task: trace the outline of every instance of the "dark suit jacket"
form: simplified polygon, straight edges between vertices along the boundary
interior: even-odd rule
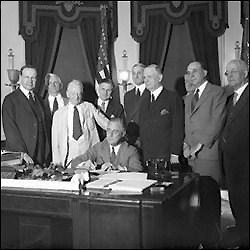
[[[142,95],[138,98],[138,97],[135,92],[136,88],[135,88],[125,93],[124,98],[124,107],[126,120],[127,128],[127,140],[131,145],[135,144],[135,143],[138,138],[140,134],[139,123],[139,119],[140,107],[143,99],[148,97],[151,93],[146,89],[145,89]]]
[[[144,160],[151,158],[164,158],[169,161],[170,154],[180,155],[182,151],[182,147],[184,135],[184,116],[182,99],[174,92],[163,88],[161,93],[153,104],[150,103],[150,95],[142,101],[141,106],[139,123],[140,129],[140,135],[142,146]]]
[[[80,163],[84,161],[90,160],[95,163],[99,165],[102,165],[103,163],[110,162],[110,156],[111,158],[110,150],[110,146],[106,139],[96,144],[92,147],[84,154],[77,157],[73,160],[72,159],[71,167],[75,167],[76,166]],[[118,152],[117,157],[116,155],[115,165],[119,165],[123,167],[127,167],[128,171],[142,171],[142,167],[137,150],[136,149],[136,148],[124,141],[121,145]]]
[[[48,137],[50,146],[51,149],[51,137],[52,121],[52,117],[53,119],[49,104],[48,95],[46,95],[45,99],[43,101],[45,115],[46,127],[48,133]],[[62,96],[64,103],[65,106],[68,102],[68,99],[63,97]],[[49,160],[52,161],[52,148],[50,151]]]
[[[248,234],[249,232],[249,86],[247,86],[235,106],[232,105],[233,96],[229,97],[227,118],[220,142],[221,148],[223,155],[223,162],[226,178],[226,182],[229,192],[229,197],[232,208],[232,211],[235,217],[236,221],[240,226],[248,223]],[[247,227],[243,227],[245,232],[246,228]]]
[[[138,124],[139,122],[139,117],[140,105],[143,99],[150,95],[150,93],[146,88],[143,93],[138,100],[138,97],[136,96],[135,89],[137,88],[134,88],[126,93],[124,96],[124,107],[126,119],[126,123],[128,124],[129,122],[133,121]]]
[[[109,102],[105,113],[103,113],[108,119],[113,118],[121,118],[125,123],[125,116],[123,107],[120,102],[113,98],[109,100]],[[101,142],[106,136],[106,131],[104,130],[96,123],[99,136]],[[98,106],[97,108],[99,108]]]
[[[37,142],[38,130],[38,121],[27,99],[20,89],[18,89],[13,92],[7,95],[4,100],[2,108],[3,125],[4,131],[6,138],[6,149],[13,151],[24,152],[28,154],[32,159],[36,158],[35,153],[36,146]],[[45,160],[47,159],[49,152],[49,144],[47,132],[45,124],[45,116],[43,107],[43,103],[39,96],[35,95],[35,97],[38,103],[38,106],[42,115],[42,125],[44,129],[45,133]]]

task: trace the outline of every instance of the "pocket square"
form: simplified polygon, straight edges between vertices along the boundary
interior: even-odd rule
[[[169,111],[165,109],[164,109],[162,110],[161,110],[160,114],[163,115],[169,114]]]
[[[113,114],[109,117],[111,118],[115,118],[115,115]]]

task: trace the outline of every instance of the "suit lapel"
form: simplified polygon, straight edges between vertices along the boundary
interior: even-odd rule
[[[249,86],[246,87],[246,88],[240,97],[240,98],[234,107],[232,104],[231,109],[231,118],[229,122],[233,120],[239,115],[240,115],[240,110],[244,108],[247,104],[248,106],[247,102],[249,99]]]
[[[211,91],[211,87],[210,83],[207,83],[207,84],[200,97],[192,113],[194,113],[199,107],[202,103],[204,103],[209,96],[209,92]],[[190,108],[191,106],[191,100],[190,102]]]
[[[19,88],[17,91],[18,100],[19,99],[20,101],[22,106],[26,109],[33,114],[34,114],[33,110],[32,109],[27,98]]]

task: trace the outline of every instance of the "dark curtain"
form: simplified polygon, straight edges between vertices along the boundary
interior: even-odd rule
[[[58,50],[60,42],[60,37],[62,30],[60,26],[58,26],[54,18],[55,17],[51,17],[48,16],[44,17],[39,17],[39,28],[35,36],[34,40],[26,40],[25,46],[26,58],[26,64],[30,64],[34,65],[37,69],[38,74],[37,79],[35,90],[38,94],[44,97],[45,93],[44,82],[44,78],[47,72],[53,72],[53,68],[54,68]]]
[[[172,25],[166,21],[162,15],[151,15],[153,16],[149,16],[148,29],[147,37],[146,38],[140,45],[140,54],[139,58],[141,63],[148,65],[153,63],[159,65],[163,70],[165,60],[167,55],[170,38],[171,37]]]
[[[207,68],[208,72],[208,80],[212,83],[217,85],[221,85],[220,80],[219,66],[218,57],[218,44],[217,37],[210,34],[206,28],[205,21],[204,12],[192,12],[190,16],[187,20],[189,26],[189,30],[194,53],[195,57],[195,60],[203,62]]]
[[[96,18],[92,18],[88,17],[90,18],[84,19],[82,20],[80,26],[81,34],[84,44],[87,57],[88,63],[93,81],[93,87],[94,85],[94,80],[96,76],[96,70],[98,53],[99,43],[101,30],[100,29],[100,25],[97,24],[97,20]]]

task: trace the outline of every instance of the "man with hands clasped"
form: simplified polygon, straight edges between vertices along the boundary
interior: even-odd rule
[[[223,89],[220,87],[210,83],[206,79],[207,71],[203,65],[200,62],[196,61],[190,63],[187,68],[185,75],[194,89],[193,93],[184,97],[185,107],[185,136],[183,148],[183,154],[188,160],[189,165],[191,166],[194,172],[198,173],[202,176],[209,176],[219,183],[221,175],[219,164],[218,139],[219,134],[220,134],[225,116],[225,111],[226,98]]]
[[[100,166],[104,170],[111,169],[115,170],[128,171],[141,171],[142,167],[137,150],[134,146],[128,144],[124,139],[126,132],[124,124],[122,118],[111,118],[108,124],[107,129],[107,137],[103,141],[98,143],[89,149],[86,153],[79,156],[72,160],[71,167],[73,168],[78,166],[82,163],[91,160],[95,165]]]

